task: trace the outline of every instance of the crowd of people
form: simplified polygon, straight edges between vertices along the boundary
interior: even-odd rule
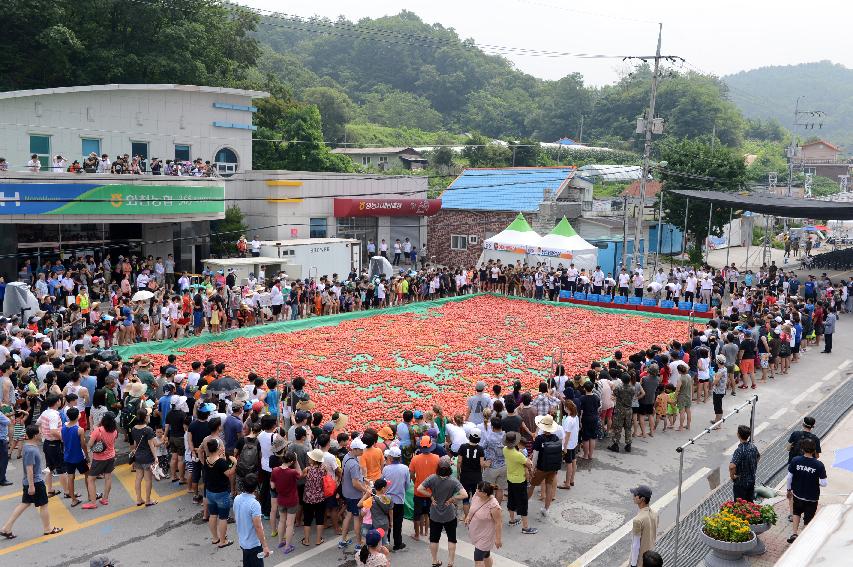
[[[403,551],[402,523],[407,490],[413,490],[413,540],[428,539],[433,565],[438,565],[438,544],[443,532],[448,540],[448,565],[453,563],[458,524],[461,518],[475,547],[477,565],[486,565],[506,529],[519,528],[521,534],[536,535],[530,503],[539,501],[538,514],[547,517],[559,490],[572,491],[577,461],[595,459],[597,442],[606,440],[608,450],[631,452],[633,440],[691,428],[696,407],[714,406],[701,417],[718,422],[726,396],[783,377],[808,349],[831,353],[835,323],[844,303],[827,294],[836,287],[816,281],[800,290],[789,276],[758,279],[757,287],[729,279],[732,306],[716,308],[703,328],[694,328],[688,337],[629,354],[618,351],[607,361],[593,361],[585,372],[569,375],[562,366],[530,392],[518,381],[509,384],[477,382],[464,412],[446,415],[440,406],[413,407],[359,432],[348,428],[344,408],[328,416],[316,411],[309,384],[297,376],[291,384],[253,375],[230,380],[227,363],[206,359],[181,368],[173,355],[157,370],[146,356],[122,361],[100,341],[102,320],[90,317],[99,307],[86,288],[97,290],[106,270],[125,284],[139,267],[136,282],[152,270],[122,259],[109,271],[85,258],[65,270],[49,266],[35,278],[35,289],[44,290],[46,272],[60,283],[47,286],[70,304],[77,330],[55,342],[37,320],[0,319],[0,432],[5,433],[2,457],[19,452],[25,469],[23,501],[0,531],[0,536],[12,538],[14,521],[31,503],[40,509],[45,534],[59,533],[61,526],[51,526],[45,502],[60,494],[87,510],[109,505],[112,475],[122,442],[128,447],[135,472],[135,497],[138,506],[154,506],[151,489],[154,479],[183,484],[209,524],[212,543],[223,548],[232,545],[227,520],[234,517],[245,565],[258,565],[273,545],[288,555],[298,546],[321,545],[332,532],[344,550],[354,543],[361,565],[387,565],[389,553]],[[115,311],[115,318],[135,319],[126,294],[100,313]],[[749,478],[734,467],[740,496],[752,498]],[[180,284],[164,264],[151,279],[162,273],[164,287]],[[631,558],[633,566],[655,541],[646,536]],[[86,496],[74,492],[74,475],[86,476]],[[124,345],[140,338],[134,328],[117,341]],[[651,494],[642,486],[634,501],[647,505]],[[755,456],[751,450],[736,450],[733,463]],[[682,271],[686,279],[704,280],[709,273]],[[4,461],[0,461],[0,484],[7,484]],[[646,509],[645,529],[657,519]],[[510,523],[503,526],[504,507]]]
[[[150,162],[145,156],[124,154],[117,154],[111,161],[107,152],[98,157],[97,152],[92,152],[81,160],[74,159],[70,161],[59,153],[49,159],[47,164],[43,163],[38,154],[32,154],[26,165],[26,170],[32,172],[48,171],[54,173],[81,173],[148,175],[189,176],[196,177],[215,177],[219,175],[216,164],[197,158],[193,160],[187,160],[151,158]],[[0,172],[8,171],[9,165],[5,158],[0,158]]]

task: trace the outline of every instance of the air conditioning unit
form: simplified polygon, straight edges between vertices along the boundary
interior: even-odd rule
[[[476,235],[469,235],[468,238],[468,244],[470,245],[474,245],[478,244],[480,238]]]

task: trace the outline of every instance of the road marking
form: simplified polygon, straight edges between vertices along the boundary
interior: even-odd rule
[[[806,391],[807,393],[811,393],[815,391],[821,386],[821,382],[816,382],[810,386]]]
[[[130,496],[132,500],[136,498],[135,485],[135,472],[131,471],[130,465],[121,465],[123,466],[116,467],[113,473],[113,479],[118,480]],[[152,477],[152,481],[151,500],[160,500],[161,498],[159,494],[154,490],[153,485],[154,482]]]
[[[574,561],[568,564],[568,567],[584,567],[596,559],[630,532],[632,528],[633,518],[621,526],[600,542]],[[677,498],[678,491],[677,486],[665,494],[659,499],[653,501],[650,507],[654,510],[658,512],[671,502]],[[712,470],[704,466],[693,474],[683,483],[682,491],[686,491],[694,484],[709,474]]]
[[[822,381],[827,381],[831,379],[836,375],[840,373],[839,370],[833,370],[824,376],[821,380]]]
[[[0,496],[0,501],[2,501],[21,498],[22,494],[22,485],[16,490],[11,493]],[[54,490],[59,489],[63,492],[65,491],[61,488],[60,475],[54,475]],[[85,481],[85,476],[79,475],[75,475],[75,483],[77,483]]]
[[[288,567],[296,565],[302,562],[337,546],[340,539],[339,537],[335,537],[334,539],[330,540],[319,546],[315,546],[311,549],[300,554],[294,557],[289,558],[276,565],[275,567]],[[274,542],[270,541],[268,545]]]
[[[843,371],[844,370],[853,363],[853,360],[849,359],[846,359],[845,361],[841,363],[838,367],[838,369]]]
[[[0,549],[0,556],[4,555],[24,549],[36,544],[41,543],[84,529],[118,518],[134,512],[145,510],[148,507],[139,507],[132,505],[84,522],[77,522],[72,518],[74,525],[64,524],[54,520],[54,511],[51,507],[51,519],[53,524],[64,529],[62,533],[57,535],[45,535],[30,539],[14,545]],[[185,494],[184,491],[179,490],[175,492],[158,498],[160,504],[177,498]]]
[[[791,401],[791,405],[795,406],[799,404],[807,397],[809,393],[808,391],[805,391],[796,397]]]
[[[782,407],[784,408],[781,408],[771,416],[770,416],[769,420],[773,421],[774,420],[778,419],[784,415],[788,410],[789,409]]]
[[[766,421],[759,424],[752,433],[753,437],[754,438],[770,425],[769,421]],[[740,443],[736,442],[731,446],[723,453],[726,455],[732,455],[735,451]]]
[[[469,560],[473,561],[475,547],[467,541],[458,540],[456,547],[456,556],[465,558]],[[494,567],[526,567],[525,564],[520,563],[506,557],[497,554],[493,551],[490,555],[493,560]],[[446,539],[442,538],[439,544],[439,548],[445,552],[447,549],[447,543]]]

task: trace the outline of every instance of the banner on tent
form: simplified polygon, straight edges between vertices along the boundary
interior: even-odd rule
[[[564,250],[553,249],[543,248],[537,248],[534,253],[539,256],[545,257],[556,258],[570,259],[575,258],[573,254]]]
[[[491,242],[487,240],[483,242],[483,249],[485,250],[505,251],[520,254],[526,254],[535,253],[536,248],[530,247],[520,246],[516,244],[506,244]]]

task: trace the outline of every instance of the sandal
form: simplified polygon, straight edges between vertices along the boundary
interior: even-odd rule
[[[51,531],[47,532],[44,532],[43,535],[53,535],[61,533],[63,530],[63,528],[55,527],[53,527]]]
[[[145,503],[145,506],[148,507],[154,506],[159,503],[157,502],[159,501],[152,501],[154,502],[149,502]]]
[[[301,541],[302,545],[307,547],[311,545],[310,544],[305,538],[302,538]]]
[[[81,504],[82,501],[81,500],[71,501],[70,507],[75,507]]]
[[[215,539],[217,540],[211,541],[212,546],[213,545],[215,545],[219,544],[220,539]]]
[[[233,545],[234,542],[232,541],[226,540],[226,542],[217,546],[220,549]]]
[[[321,544],[325,543],[325,539],[321,537],[320,540],[314,545],[318,546],[323,545]]]
[[[558,490],[559,489],[568,490],[572,487],[569,485],[564,484],[561,484],[557,485]]]
[[[99,501],[101,505],[105,506],[109,505],[109,500],[105,498],[101,498]]]
[[[0,536],[8,540],[15,539],[17,536],[11,532],[0,532]]]
[[[54,490],[47,493],[48,497],[54,497],[59,495],[60,493],[61,495],[61,491]]]
[[[442,562],[438,561],[440,562],[432,563],[431,567],[440,567],[442,566]]]

